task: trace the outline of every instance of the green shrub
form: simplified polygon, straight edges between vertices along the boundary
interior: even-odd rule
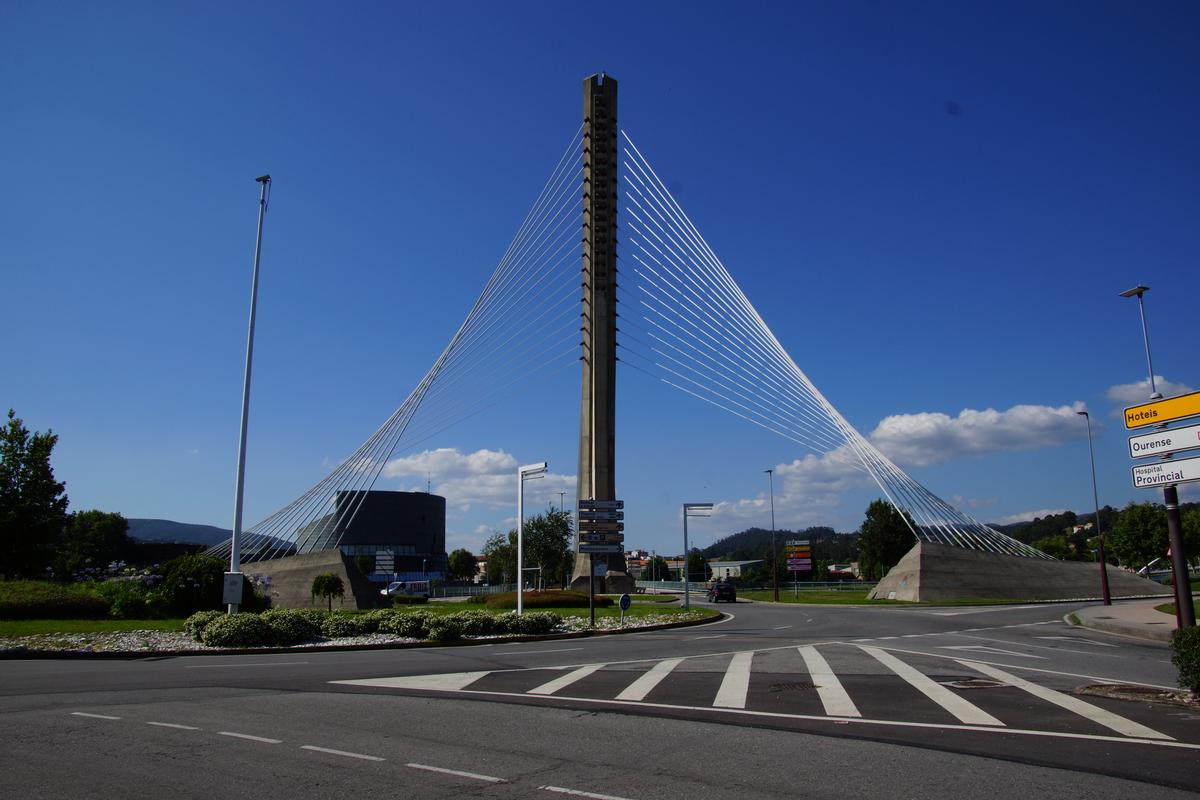
[[[60,585],[42,581],[19,580],[15,581],[0,581],[0,619],[10,620],[23,619],[103,619],[109,615],[110,603],[104,598],[80,589],[67,588]]]
[[[434,617],[429,613],[422,611],[410,611],[408,612],[393,612],[390,618],[382,620],[378,626],[381,631],[406,638],[423,639],[428,637],[430,625]]]
[[[1194,626],[1173,631],[1171,642],[1172,654],[1172,662],[1178,670],[1178,682],[1181,688],[1189,689],[1193,694],[1200,695],[1200,628]]]
[[[476,595],[472,595],[467,598],[466,603],[473,604],[484,605],[489,595],[479,594]]]
[[[462,635],[461,627],[453,615],[449,615],[435,618],[429,623],[427,638],[433,641],[444,642],[455,641],[461,639]]]
[[[394,616],[394,612],[390,609],[377,609],[358,616],[358,623],[363,633],[375,633],[380,631],[383,624]]]
[[[329,638],[340,638],[360,635],[364,632],[358,617],[339,613],[328,613],[321,622],[321,634]]]
[[[391,599],[393,606],[408,605],[419,605],[428,603],[428,597],[421,595],[398,595],[393,595]]]
[[[524,608],[589,608],[589,598],[587,594],[579,592],[553,590],[555,591],[525,591],[523,603]],[[515,609],[517,605],[516,592],[494,594],[487,597],[485,606],[496,609]],[[596,607],[607,607],[613,604],[612,598],[596,596],[595,601]]]
[[[217,647],[251,647],[273,644],[273,636],[271,627],[261,616],[251,613],[224,614],[212,620],[203,628],[202,641],[206,646]]]
[[[200,610],[216,610],[223,607],[223,585],[226,562],[214,557],[199,555],[184,555],[166,562],[162,567],[164,577],[157,590],[157,594],[166,610],[178,616],[187,616]]]
[[[271,630],[274,643],[283,646],[288,646],[309,641],[318,637],[321,633],[320,624],[314,622],[305,614],[301,611],[290,609],[272,609],[262,613],[261,618],[267,623]]]
[[[496,617],[497,632],[524,635],[543,635],[553,632],[562,621],[562,617],[554,612],[536,611],[525,613],[519,616],[514,612],[503,614]]]
[[[150,592],[140,580],[108,580],[91,584],[91,591],[110,602],[109,616],[119,619],[147,619],[165,616],[163,613],[165,604],[155,595]]]
[[[496,616],[482,610],[469,610],[455,613],[449,616],[456,621],[463,636],[484,636],[491,635],[497,632]]]
[[[225,611],[209,610],[197,612],[188,617],[184,622],[184,629],[196,642],[201,642],[204,629],[209,623],[218,618],[225,615]]]

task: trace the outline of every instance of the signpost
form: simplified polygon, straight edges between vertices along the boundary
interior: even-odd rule
[[[1155,488],[1172,484],[1200,481],[1200,456],[1187,459],[1169,460],[1147,464],[1135,465],[1132,469],[1133,487],[1138,488]]]
[[[810,540],[786,540],[784,549],[788,572],[793,573],[794,593],[798,598],[798,572],[812,572],[812,564],[810,544]]]
[[[1188,417],[1200,415],[1200,391],[1171,398],[1158,400],[1125,408],[1124,412],[1125,426],[1129,429],[1161,424]]]
[[[624,553],[624,525],[623,500],[607,500],[579,499],[577,503],[577,549],[579,553],[588,554],[590,559],[595,554]],[[595,626],[595,610],[594,601],[596,577],[603,577],[607,569],[607,564],[593,564],[591,577],[589,583],[589,607],[591,626]]]

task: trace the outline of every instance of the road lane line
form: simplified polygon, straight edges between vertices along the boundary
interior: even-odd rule
[[[529,690],[527,694],[544,695],[551,695],[564,688],[586,677],[601,668],[604,664],[594,664],[578,668],[568,673]]]
[[[586,798],[593,800],[630,800],[628,798],[567,788],[548,785],[538,787],[539,789],[562,794]]]
[[[146,724],[153,726],[160,727],[183,730],[193,730],[191,731],[201,730],[200,728],[193,726],[171,723],[148,721]]]
[[[1079,637],[1057,636],[1038,636],[1034,638],[1049,640],[1061,640],[1076,643],[1081,643],[1090,644],[1103,647],[1116,648],[1120,646]]]
[[[713,702],[713,707],[738,708],[745,708],[751,671],[751,665],[754,652],[742,652],[734,655],[729,664],[724,675],[721,685]]]
[[[850,717],[862,717],[860,713],[837,677],[821,654],[812,646],[803,646],[798,648],[817,691],[826,713],[831,716]]]
[[[1005,683],[1024,690],[1038,698],[1072,712],[1126,736],[1144,739],[1174,740],[1174,738],[1081,700],[1071,695],[1064,694],[1030,682],[999,669],[979,663],[961,660],[959,663]]]
[[[523,650],[497,651],[492,655],[530,655],[548,653],[566,652],[582,650],[585,648],[579,647],[552,649],[542,650]]]
[[[466,672],[384,678],[340,680],[329,683],[384,688],[429,690],[432,691],[460,691],[484,676],[488,675],[490,671],[479,671],[477,672]]]
[[[723,634],[706,635],[702,636],[692,637],[692,640],[700,640],[705,639],[722,638],[728,634],[721,633]]]
[[[406,763],[405,766],[410,768],[474,779],[492,783],[506,783],[506,780],[498,777],[463,771],[415,763]]]
[[[937,683],[919,671],[885,651],[874,647],[862,646],[859,647],[962,722],[971,725],[985,725],[1004,726],[1003,722],[958,696],[945,687]]]
[[[123,718],[116,716],[106,715],[83,712],[71,712],[71,715],[89,718],[111,720],[120,720]]]
[[[981,645],[964,645],[960,646],[939,646],[938,649],[964,650],[971,651],[979,651],[989,653],[996,653],[1016,657],[1044,660],[1048,660],[1045,657],[987,646]]]
[[[792,625],[785,625],[781,626],[777,626],[772,629],[776,630],[780,630],[787,629],[793,627]]]
[[[676,658],[661,661],[654,665],[651,669],[640,676],[617,696],[616,700],[631,701],[641,701],[679,664],[683,662],[684,658]]]
[[[275,739],[228,731],[218,731],[217,734],[219,735],[243,739],[271,744],[281,744],[282,740]]]
[[[302,745],[300,749],[353,758],[371,761],[384,761],[385,759],[381,757],[351,752],[308,745]]]

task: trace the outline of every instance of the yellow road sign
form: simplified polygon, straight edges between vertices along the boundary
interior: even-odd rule
[[[1129,407],[1124,410],[1125,428],[1130,429],[1169,422],[1188,417],[1200,415],[1200,391],[1188,394]]]

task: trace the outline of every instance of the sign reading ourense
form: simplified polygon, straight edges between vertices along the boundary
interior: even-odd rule
[[[1200,415],[1200,391],[1176,397],[1154,401],[1129,407],[1124,410],[1125,427],[1130,429],[1169,422],[1187,417]]]

